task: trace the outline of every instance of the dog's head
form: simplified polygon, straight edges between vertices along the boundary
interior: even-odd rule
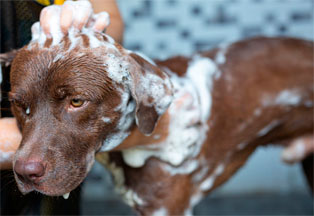
[[[96,152],[113,149],[123,141],[128,135],[133,126],[137,126],[143,134],[151,134],[159,117],[167,108],[172,101],[172,86],[168,76],[153,64],[136,54],[124,49],[109,37],[99,33],[84,32],[79,34],[73,33],[67,36],[56,46],[52,40],[35,40],[17,52],[11,67],[11,87],[10,98],[14,115],[17,119],[23,138],[14,158],[14,172],[20,190],[25,193],[35,190],[48,195],[60,195],[68,193],[81,183],[90,169]]]

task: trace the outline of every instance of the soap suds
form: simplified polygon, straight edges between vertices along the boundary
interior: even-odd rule
[[[168,212],[166,208],[163,207],[153,212],[152,216],[167,216],[168,214]]]
[[[165,164],[162,167],[163,169],[173,176],[181,174],[181,175],[185,174],[189,174],[195,171],[199,166],[199,164],[197,160],[193,160],[189,161],[189,160],[185,162],[178,167],[175,167],[171,165]]]
[[[129,130],[132,125],[134,121],[135,101],[129,101],[130,96],[130,92],[124,92],[120,89],[121,97],[121,103],[115,109],[115,111],[121,112],[121,116],[118,123],[116,127],[117,131],[117,132],[108,135],[103,142],[103,144],[100,150],[101,151],[107,151],[111,150],[119,145],[129,136],[130,132]]]
[[[298,91],[296,90],[290,89],[292,90],[285,90],[281,91],[278,95],[274,96],[272,96],[268,95],[264,97],[262,103],[265,107],[270,106],[278,105],[287,106],[298,106],[302,100],[302,98]]]
[[[196,157],[199,153],[202,145],[205,139],[208,128],[207,121],[210,115],[211,101],[211,96],[210,91],[212,90],[214,79],[219,78],[220,72],[217,68],[212,60],[198,56],[195,56],[189,66],[186,77],[179,78],[174,74],[170,74],[174,89],[174,100],[168,110],[170,117],[169,134],[165,141],[149,146],[145,145],[127,149],[122,151],[124,160],[129,166],[136,167],[140,167],[144,165],[146,160],[151,157],[155,157],[172,165],[174,170],[187,159]],[[184,165],[188,167],[194,167],[191,165]],[[176,173],[173,169],[171,172]]]
[[[111,119],[108,117],[103,117],[101,118],[103,122],[107,123],[111,123]]]
[[[213,186],[216,179],[216,178],[222,174],[224,170],[224,164],[219,164],[221,165],[218,165],[212,174],[200,184],[200,188],[202,191],[206,191],[212,188],[212,186]]]
[[[278,120],[273,120],[272,122],[265,127],[259,131],[257,135],[259,136],[263,136],[269,133],[269,132],[280,124],[280,121]]]
[[[238,150],[242,150],[249,144],[247,142],[243,142],[239,144],[238,144],[237,148]]]
[[[215,62],[218,64],[225,64],[226,62],[226,54],[230,45],[230,43],[224,43],[220,45],[219,48],[219,49],[217,53],[215,58]]]
[[[103,165],[111,172],[113,179],[115,187],[115,191],[122,196],[124,202],[131,206],[131,207],[135,207],[137,205],[143,205],[146,203],[145,202],[136,192],[131,189],[126,187],[125,184],[125,178],[123,169],[117,165],[113,162],[109,160],[109,156],[108,153],[101,153],[101,156],[97,158],[102,165]]]

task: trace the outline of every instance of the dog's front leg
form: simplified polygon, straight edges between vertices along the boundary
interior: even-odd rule
[[[192,183],[191,175],[187,174],[181,174],[173,175],[164,169],[165,167],[170,165],[155,158],[150,158],[145,164],[145,165],[139,168],[133,168],[124,163],[121,152],[111,152],[109,153],[101,153],[97,155],[97,159],[111,172],[117,192],[121,194],[125,202],[136,210],[141,215],[180,215],[189,214],[191,209],[190,206],[190,202],[191,198],[195,192],[195,189]]]

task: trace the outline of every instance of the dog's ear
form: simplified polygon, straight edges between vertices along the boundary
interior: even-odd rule
[[[139,129],[143,134],[148,135],[152,133],[159,118],[168,108],[172,101],[173,95],[172,88],[172,84],[167,74],[159,69],[154,63],[149,61],[134,53],[129,54],[135,62],[136,66],[130,70],[131,80],[129,87],[132,95],[136,102],[136,114],[135,112],[136,123]]]
[[[1,53],[0,56],[0,64],[4,63],[5,66],[9,66],[12,62],[16,55],[18,51],[19,50],[12,50],[12,51],[4,53]]]

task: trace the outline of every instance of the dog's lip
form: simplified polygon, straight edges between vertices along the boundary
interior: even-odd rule
[[[34,191],[36,191],[44,195],[49,196],[63,196],[64,199],[67,199],[69,196],[71,192],[72,191],[65,193],[67,192],[59,192],[55,193],[55,192],[46,191],[43,189],[41,189],[34,187]]]
[[[21,182],[17,184],[19,185],[18,186],[20,191],[23,195],[25,195],[31,192],[35,191],[44,195],[51,196],[62,196],[66,199],[68,198],[71,192],[72,191],[66,192],[57,192],[47,191],[46,192],[45,187],[41,187],[40,185],[29,184],[25,184]]]
[[[29,193],[36,190],[34,187],[34,186],[27,185],[23,185],[23,186],[18,185],[20,192],[24,195],[25,195]]]

